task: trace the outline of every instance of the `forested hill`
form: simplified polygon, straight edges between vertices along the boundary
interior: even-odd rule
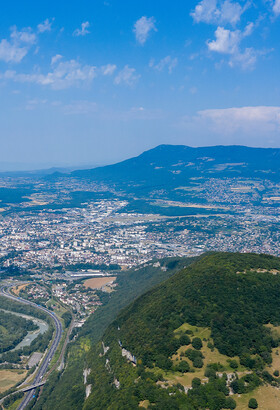
[[[280,149],[274,148],[265,149],[263,148],[253,148],[242,146],[215,146],[195,148],[181,145],[161,145],[153,149],[147,151],[138,156],[113,165],[86,170],[74,171],[71,175],[75,177],[86,178],[99,182],[113,183],[128,190],[134,184],[141,186],[164,184],[179,185],[188,178],[203,177],[207,178],[212,177],[244,177],[265,178],[275,180],[279,179],[280,172]]]
[[[280,259],[266,255],[215,253],[205,257],[177,273],[166,281],[142,296],[122,311],[105,333],[102,342],[95,345],[90,351],[87,366],[91,370],[86,382],[91,386],[91,393],[84,405],[83,409],[136,409],[140,407],[155,409],[211,409],[234,408],[240,397],[267,385],[279,387],[279,372],[275,371],[274,360],[280,337],[279,329],[280,321]]]

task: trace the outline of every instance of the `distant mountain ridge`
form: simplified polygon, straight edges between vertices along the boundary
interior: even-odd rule
[[[121,186],[125,189],[132,184],[142,186],[164,184],[173,185],[180,185],[190,178],[214,178],[235,177],[256,178],[276,180],[280,179],[280,148],[254,148],[243,146],[214,146],[193,148],[188,146],[180,145],[160,145],[153,149],[144,152],[140,155],[112,165],[86,170],[72,171],[71,176],[79,178],[84,178],[99,182],[112,183]]]

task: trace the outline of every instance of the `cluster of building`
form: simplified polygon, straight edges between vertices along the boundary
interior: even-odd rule
[[[17,210],[3,215],[0,220],[0,258],[1,266],[6,267],[14,266],[36,272],[73,269],[88,267],[118,265],[123,268],[129,268],[156,258],[175,256],[192,256],[208,250],[264,252],[279,255],[280,243],[279,231],[280,217],[279,207],[275,206],[280,200],[280,186],[269,181],[226,179],[207,179],[202,182],[195,180],[187,187],[176,188],[177,200],[169,201],[159,198],[152,201],[159,207],[187,207],[192,210],[180,217],[154,213],[126,212],[126,205],[130,202],[130,198],[106,199],[88,199],[76,206],[71,200],[67,206],[58,208],[49,205],[65,203],[71,192],[95,193],[97,188],[95,184],[79,181],[69,178],[66,183],[64,179],[52,183],[38,184],[37,188],[41,192],[31,195],[30,201],[17,204]],[[106,190],[103,185],[97,189]],[[206,208],[212,212],[204,212]]]
[[[52,289],[53,295],[57,297],[62,303],[70,307],[76,314],[76,319],[81,319],[87,317],[91,313],[95,311],[98,306],[102,305],[98,297],[92,289],[86,289],[84,285],[80,283],[74,284],[71,286],[71,290],[69,292],[69,284],[65,283],[53,285]]]
[[[41,303],[49,300],[50,296],[50,294],[46,289],[45,287],[38,285],[40,284],[35,283],[33,284],[29,284],[26,286],[22,287],[22,290],[18,293],[25,298],[33,300],[36,302],[40,302]]]

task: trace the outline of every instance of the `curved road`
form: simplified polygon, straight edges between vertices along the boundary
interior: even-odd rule
[[[40,382],[43,378],[46,373],[49,363],[52,359],[57,349],[61,339],[62,335],[62,326],[60,321],[55,314],[44,307],[36,304],[36,303],[28,301],[19,297],[14,296],[9,293],[9,289],[14,285],[8,287],[4,286],[0,288],[0,294],[8,298],[19,302],[25,304],[32,305],[38,309],[43,311],[47,314],[53,319],[55,326],[55,336],[49,349],[33,381],[34,385]],[[36,388],[28,392],[22,401],[17,410],[23,410],[32,399]]]

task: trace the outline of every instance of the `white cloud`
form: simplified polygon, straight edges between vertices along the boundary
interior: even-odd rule
[[[81,23],[81,29],[78,29],[78,28],[73,32],[73,36],[85,36],[85,35],[90,33],[91,32],[87,29],[90,27],[90,23],[88,21]]]
[[[12,26],[11,29],[10,39],[2,39],[0,42],[0,60],[4,61],[8,63],[19,63],[25,57],[29,50],[31,46],[35,43],[37,39],[35,34],[33,33],[31,28],[25,28],[20,31],[18,31],[16,26]]]
[[[41,33],[48,31],[51,31],[52,22],[47,19],[45,21],[37,25],[38,32]]]
[[[243,32],[239,30],[232,31],[222,27],[218,27],[215,32],[216,39],[211,41],[208,40],[206,43],[210,51],[225,54],[232,55],[228,64],[232,67],[236,65],[240,65],[244,69],[253,68],[256,62],[258,54],[262,54],[251,48],[246,48],[244,52],[240,50],[240,43],[244,38],[249,36],[252,32],[254,27],[254,23],[248,23]]]
[[[236,52],[237,50],[242,37],[241,38],[241,34],[240,30],[233,31],[225,29],[222,27],[218,27],[216,31],[215,30],[215,35],[216,39],[211,41],[208,41],[207,44],[210,51],[214,51],[216,52],[228,54],[232,54]]]
[[[232,68],[236,65],[241,66],[241,68],[245,70],[254,68],[257,61],[257,57],[260,53],[255,50],[252,48],[247,48],[242,52],[238,52],[232,56],[232,57],[229,62],[229,64]]]
[[[9,70],[4,73],[0,75],[0,79],[12,80],[16,82],[25,83],[33,83],[45,86],[49,86],[54,89],[62,89],[67,88],[73,86],[78,86],[85,83],[90,83],[96,76],[96,67],[88,65],[82,65],[75,60],[69,60],[71,61],[60,62],[53,70],[46,74],[37,73],[27,74],[21,74],[14,71]]]
[[[189,133],[197,136],[197,144],[207,144],[210,137],[212,144],[244,144],[253,146],[260,145],[264,146],[279,145],[280,119],[280,106],[248,106],[246,107],[235,107],[224,109],[209,109],[198,112],[195,116],[191,117],[185,116],[179,124],[179,126]]]
[[[155,26],[155,20],[153,17],[147,18],[146,16],[142,16],[134,25],[134,29],[133,30],[135,34],[136,38],[137,41],[142,45],[146,42],[151,31],[157,31],[156,27]]]
[[[231,133],[235,133],[239,131],[246,133],[253,133],[262,129],[268,132],[275,131],[280,132],[280,107],[270,106],[248,106],[248,107],[221,109],[211,109],[198,112],[198,117],[203,120],[207,120],[212,127],[218,132]]]
[[[63,58],[63,56],[59,54],[58,54],[54,56],[53,56],[51,60],[51,65],[57,64],[55,63]]]
[[[150,61],[149,66],[159,71],[161,71],[165,68],[167,68],[170,75],[172,73],[173,69],[177,66],[178,62],[178,59],[176,58],[171,58],[171,56],[166,56],[166,57],[160,60],[159,63],[155,65],[153,60]]]
[[[136,69],[134,68],[130,68],[127,64],[117,75],[114,80],[114,82],[116,85],[125,84],[129,86],[133,86],[138,80],[140,77],[140,75],[136,74]]]
[[[277,15],[279,15],[280,13],[280,0],[275,0],[273,7],[273,12]]]
[[[11,34],[10,36],[14,43],[17,44],[23,43],[31,45],[35,44],[37,39],[36,34],[35,35],[30,27],[26,28],[25,27],[22,31],[18,31],[16,26],[12,26],[11,29]]]
[[[4,39],[0,41],[0,60],[4,61],[8,63],[10,62],[15,63],[19,63],[24,57],[27,53],[29,48],[25,47],[20,47],[16,45],[11,43],[8,40]]]
[[[229,23],[234,25],[239,21],[241,16],[248,6],[247,2],[243,8],[238,2],[234,2],[230,0],[221,1],[213,0],[202,0],[195,8],[191,15],[196,23],[202,22],[210,24],[224,24]]]
[[[221,109],[210,109],[199,111],[196,116],[192,120],[200,122],[205,120],[215,131],[227,134],[236,132],[240,130],[252,132],[260,128],[269,130],[280,131],[280,107],[274,106],[248,106],[244,107]]]
[[[101,70],[102,74],[106,76],[111,76],[115,71],[117,67],[115,64],[108,64],[103,66],[102,65]]]

